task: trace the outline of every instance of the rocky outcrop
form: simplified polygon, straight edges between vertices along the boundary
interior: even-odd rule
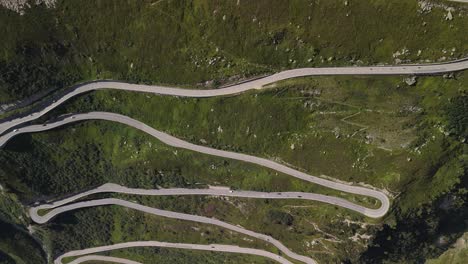
[[[32,4],[33,5],[38,5],[43,4],[49,8],[50,8],[54,7],[56,0],[36,0],[32,1],[28,0],[0,0],[0,5],[6,8],[14,11],[20,14],[24,14],[26,8],[30,8]]]

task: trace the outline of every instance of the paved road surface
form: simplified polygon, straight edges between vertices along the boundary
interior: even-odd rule
[[[93,260],[108,261],[125,264],[141,264],[141,263],[125,259],[105,257],[96,255],[88,255],[86,254],[91,254],[119,249],[123,249],[137,247],[161,247],[194,250],[210,251],[234,253],[262,256],[283,264],[294,264],[281,256],[280,256],[267,251],[257,249],[238,247],[239,246],[216,244],[205,245],[195,244],[173,243],[154,241],[139,241],[135,242],[120,243],[108,246],[97,247],[81,250],[71,251],[57,258],[54,262],[54,264],[63,264],[63,259],[67,257],[72,257],[86,255],[88,256],[78,258],[68,264],[78,264],[86,261]]]
[[[108,262],[122,264],[144,264],[142,263],[122,258],[113,257],[97,255],[87,255],[85,256],[79,257],[70,262],[67,263],[70,264],[77,264],[85,262],[96,261],[100,262],[98,263],[104,262]],[[54,262],[54,264],[63,264],[62,259],[58,260],[57,258]]]
[[[102,112],[89,112],[91,113],[73,115],[52,123],[44,125],[33,125],[17,129],[16,131],[12,131],[0,137],[0,146],[3,146],[9,139],[18,134],[49,130],[67,124],[79,121],[86,120],[95,119],[112,121],[128,125],[147,133],[158,139],[164,143],[171,146],[190,150],[205,154],[226,158],[238,160],[251,163],[275,170],[306,181],[344,192],[367,196],[377,199],[381,202],[381,206],[377,209],[366,208],[335,197],[317,195],[311,198],[336,205],[356,211],[369,217],[376,218],[384,216],[389,208],[390,202],[387,196],[383,192],[358,186],[353,186],[310,175],[270,160],[249,155],[215,149],[190,143],[164,133],[136,120],[126,116],[112,113]]]
[[[220,89],[200,90],[147,85],[131,84],[121,82],[107,81],[99,81],[82,85],[77,87],[58,100],[49,102],[48,106],[41,110],[22,117],[4,122],[0,124],[0,135],[6,131],[26,122],[34,120],[38,118],[74,96],[90,91],[102,89],[112,89],[132,91],[152,93],[166,95],[188,97],[211,97],[236,94],[244,92],[253,89],[259,89],[268,84],[292,78],[308,76],[327,75],[396,75],[409,74],[413,75],[418,74],[437,74],[468,69],[468,58],[461,60],[440,64],[411,65],[389,66],[353,67],[306,68],[289,70],[277,73],[270,76],[235,85]]]

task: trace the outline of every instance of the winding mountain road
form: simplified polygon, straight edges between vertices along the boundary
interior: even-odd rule
[[[141,122],[126,116],[118,114],[105,112],[91,112],[89,113],[72,115],[52,123],[41,125],[32,125],[16,129],[4,135],[0,136],[0,146],[2,146],[10,139],[14,136],[23,133],[28,133],[49,130],[61,126],[79,121],[88,120],[106,120],[121,123],[138,129],[156,138],[166,144],[173,147],[186,149],[209,155],[232,159],[251,163],[275,170],[306,181],[344,192],[371,197],[377,199],[381,202],[381,206],[377,209],[370,209],[335,197],[325,196],[325,197],[317,195],[311,198],[353,210],[369,217],[376,218],[384,216],[388,210],[390,205],[389,199],[383,192],[358,186],[354,186],[336,182],[308,174],[267,159],[245,154],[215,149],[187,142],[157,130]]]
[[[174,219],[191,221],[218,226],[224,228],[264,241],[273,245],[286,255],[294,259],[307,263],[315,263],[311,258],[296,254],[283,245],[281,242],[269,236],[251,231],[237,225],[233,225],[216,219],[206,217],[187,214],[163,210],[150,207],[120,199],[111,198],[71,203],[87,196],[99,193],[119,193],[137,195],[166,196],[169,195],[177,196],[186,195],[200,195],[223,196],[250,198],[275,199],[296,199],[313,200],[340,205],[340,204],[348,204],[351,206],[360,206],[343,199],[318,194],[298,192],[276,192],[272,193],[249,191],[235,191],[223,188],[197,189],[184,189],[180,188],[166,189],[154,189],[150,190],[146,189],[129,188],[115,184],[108,183],[99,187],[52,203],[30,208],[29,214],[33,221],[39,224],[43,224],[49,221],[56,216],[63,213],[83,208],[108,205],[117,205],[147,213]],[[39,214],[39,210],[48,210],[43,216]]]
[[[266,77],[218,89],[201,90],[189,89],[151,85],[131,84],[122,82],[108,81],[99,81],[80,85],[71,90],[59,99],[50,101],[46,107],[41,110],[22,117],[0,123],[0,135],[6,131],[24,123],[37,119],[74,96],[95,90],[106,89],[112,89],[151,93],[165,95],[187,97],[210,97],[230,95],[241,93],[253,89],[261,89],[263,86],[287,79],[309,76],[342,75],[414,75],[439,74],[464,70],[468,69],[468,58],[465,59],[439,64],[408,65],[390,66],[346,67],[303,68],[283,71]]]
[[[175,219],[195,222],[217,226],[264,241],[276,247],[287,256],[302,262],[304,263],[315,264],[316,262],[311,258],[294,253],[279,241],[270,236],[255,232],[236,225],[231,224],[212,218],[169,211],[150,207],[120,199],[110,198],[101,199],[74,203],[55,208],[50,211],[43,216],[37,214],[38,210],[47,208],[41,207],[35,207],[30,210],[30,214],[34,221],[39,221],[36,223],[45,223],[55,216],[65,212],[85,208],[109,205],[116,205],[124,207],[159,216]]]
[[[141,264],[141,263],[121,258],[108,257],[97,255],[87,255],[99,252],[104,252],[113,250],[140,247],[161,247],[193,250],[212,251],[219,252],[236,253],[260,256],[271,259],[282,264],[294,264],[285,258],[267,251],[249,248],[245,248],[236,246],[216,244],[205,245],[180,243],[173,243],[154,241],[138,241],[136,242],[131,242],[115,244],[110,246],[106,246],[90,248],[83,250],[70,251],[65,254],[58,257],[54,262],[54,264],[63,264],[63,259],[69,257],[84,256],[73,260],[68,264],[77,264],[94,260],[103,261],[126,264]]]
[[[45,223],[57,215],[65,212],[82,208],[106,205],[117,205],[160,216],[215,225],[265,241],[275,246],[287,256],[305,263],[315,263],[314,259],[294,253],[272,237],[254,232],[216,219],[162,210],[119,199],[110,198],[72,203],[76,200],[91,194],[109,192],[142,195],[206,195],[274,199],[301,199],[318,201],[335,205],[355,211],[372,218],[383,217],[389,209],[390,201],[382,191],[340,183],[304,173],[267,159],[244,154],[220,150],[193,144],[179,139],[150,127],[144,123],[123,115],[103,112],[93,112],[62,117],[51,123],[40,125],[23,125],[39,118],[74,96],[98,89],[112,89],[143,92],[165,95],[188,97],[211,97],[237,94],[253,89],[261,89],[266,85],[283,80],[299,77],[323,75],[409,75],[440,74],[468,69],[468,59],[462,60],[439,64],[359,67],[307,68],[284,71],[267,77],[223,88],[210,90],[194,90],[171,87],[131,84],[111,81],[99,81],[77,86],[58,99],[48,101],[43,109],[15,119],[5,120],[0,124],[0,148],[13,137],[18,134],[44,131],[75,122],[87,120],[103,120],[121,123],[135,128],[147,133],[168,145],[210,155],[252,163],[313,183],[344,192],[371,197],[379,200],[381,204],[377,209],[367,208],[341,198],[311,193],[293,192],[270,193],[247,191],[233,191],[225,189],[165,189],[155,190],[133,189],[113,184],[106,184],[95,189],[52,203],[30,208],[30,217],[37,223]],[[266,257],[281,263],[292,263],[286,259],[267,251],[228,245],[203,245],[149,241],[137,241],[68,252],[57,258],[54,263],[61,264],[64,257],[79,257],[70,262],[75,264],[92,260],[128,264],[137,264],[138,262],[125,259],[90,254],[112,250],[134,247],[166,247],[248,254]],[[44,215],[37,214],[40,209],[50,210]]]
[[[46,223],[57,215],[65,212],[83,208],[107,205],[117,205],[156,215],[172,218],[197,222],[219,226],[269,242],[275,246],[287,256],[305,263],[315,263],[313,259],[294,253],[274,238],[245,229],[241,227],[210,218],[167,211],[149,207],[119,199],[109,198],[69,204],[77,199],[96,193],[112,192],[143,195],[208,195],[272,199],[296,199],[313,200],[340,206],[360,213],[370,217],[376,218],[384,216],[389,209],[390,202],[387,196],[382,192],[362,187],[349,185],[328,180],[307,174],[270,160],[249,155],[215,149],[190,143],[157,130],[141,122],[126,116],[113,113],[101,112],[91,112],[83,114],[77,114],[60,118],[56,122],[39,125],[32,125],[19,128],[0,136],[0,147],[7,143],[12,137],[24,133],[30,133],[48,130],[79,121],[90,120],[101,120],[112,121],[128,125],[147,133],[166,144],[174,147],[187,149],[205,154],[248,162],[278,171],[303,180],[341,191],[371,197],[377,199],[381,202],[381,206],[376,209],[367,208],[341,198],[311,193],[295,192],[285,192],[267,193],[248,191],[233,191],[225,189],[179,189],[181,188],[156,190],[133,189],[113,184],[107,184],[92,190],[49,204],[42,205],[30,208],[30,215],[33,221],[40,224]],[[37,212],[42,209],[52,209],[41,217]]]

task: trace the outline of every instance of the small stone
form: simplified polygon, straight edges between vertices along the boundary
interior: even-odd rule
[[[410,77],[404,79],[406,80],[404,80],[407,85],[411,86],[415,85],[417,81],[416,76],[412,76]]]
[[[450,74],[444,74],[443,77],[445,79],[453,79],[454,78],[454,74],[452,73],[448,73]]]
[[[453,20],[453,16],[450,10],[449,10],[445,18],[445,19],[449,21]]]

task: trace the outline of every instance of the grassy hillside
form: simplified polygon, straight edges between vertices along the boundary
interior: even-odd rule
[[[454,245],[450,249],[445,252],[439,257],[436,259],[432,259],[427,261],[426,264],[440,264],[444,263],[449,264],[460,264],[465,262],[468,258],[468,249],[466,243],[468,236],[466,233],[461,237],[460,237]]]
[[[419,263],[442,254],[467,228],[468,161],[466,139],[468,128],[468,72],[447,76],[419,76],[415,85],[407,85],[403,76],[318,77],[294,79],[274,84],[271,88],[228,97],[203,99],[169,97],[120,91],[97,91],[72,99],[37,122],[42,122],[67,112],[108,111],[127,115],[160,130],[196,144],[246,153],[271,159],[313,174],[361,184],[368,184],[388,191],[392,197],[392,209],[384,219],[374,220],[334,206],[313,202],[204,197],[143,197],[105,194],[97,197],[119,197],[158,208],[213,217],[273,236],[297,253],[309,255],[321,263]],[[460,58],[468,55],[468,9],[459,4],[436,0],[430,11],[424,10],[418,1],[154,1],[58,1],[55,8],[48,9],[41,5],[26,9],[24,16],[0,7],[0,104],[88,80],[111,78],[133,82],[170,84],[193,88],[215,88],[225,82],[297,67],[435,62]],[[52,131],[18,136],[0,150],[0,218],[25,228],[30,224],[25,210],[28,204],[77,192],[108,182],[142,188],[173,187],[202,188],[208,185],[223,185],[238,189],[266,191],[303,191],[334,195],[371,207],[379,206],[375,200],[326,189],[261,167],[169,147],[135,129],[105,121],[89,121],[63,127]],[[142,239],[194,243],[220,243],[237,244],[277,251],[264,243],[213,227],[151,216],[117,207],[110,206],[67,213],[42,226],[33,225],[34,235],[52,257],[69,250]],[[166,249],[140,249],[111,252],[117,256],[126,256],[143,262],[180,263],[270,263],[264,259],[228,254],[205,253]],[[23,258],[35,257],[40,264],[46,260],[39,257],[40,248],[27,232],[0,232],[0,263],[22,263]],[[453,20],[447,20],[448,6],[453,6]]]
[[[376,1],[221,1],[91,1],[57,1],[55,8],[48,9],[41,5],[26,9],[24,16],[0,7],[0,17],[2,41],[0,45],[0,102],[21,98],[42,91],[66,86],[79,81],[110,78],[136,82],[190,85],[215,79],[211,85],[216,85],[232,77],[237,78],[290,68],[315,66],[438,61],[449,60],[466,56],[468,52],[468,38],[465,33],[468,23],[466,6],[454,3],[437,4],[429,11],[424,11],[417,1]],[[452,12],[453,20],[445,20],[448,6],[456,7]]]
[[[439,254],[448,244],[439,245],[434,242],[440,235],[450,242],[465,228],[462,220],[466,212],[466,201],[462,195],[466,190],[466,146],[461,142],[467,124],[463,118],[466,93],[466,73],[461,73],[450,79],[439,77],[419,77],[416,86],[408,86],[402,77],[326,77],[297,79],[277,84],[275,88],[231,97],[206,99],[187,99],[118,91],[98,91],[72,100],[47,116],[51,117],[70,112],[110,111],[127,115],[161,130],[194,143],[266,157],[297,167],[316,175],[325,175],[346,181],[367,183],[390,191],[395,197],[392,211],[383,221],[383,229],[377,222],[333,206],[310,202],[268,201],[241,199],[219,199],[196,197],[172,198],[122,197],[156,207],[194,214],[211,216],[274,236],[296,251],[326,262],[350,261],[371,263],[386,256],[393,261],[415,261]],[[169,147],[132,128],[104,121],[88,121],[47,132],[20,136],[12,140],[0,153],[0,160],[9,166],[0,171],[4,178],[5,187],[19,194],[23,201],[33,201],[45,195],[54,196],[78,191],[109,181],[140,188],[169,187],[201,187],[208,184],[226,185],[241,189],[269,191],[310,191],[336,195],[370,206],[376,206],[375,201],[332,191],[244,163],[221,159]],[[43,233],[56,253],[75,248],[132,240],[146,235],[135,231],[134,236],[124,237],[129,228],[151,228],[150,220],[138,221],[145,224],[128,224],[129,220],[118,220],[120,213],[102,207],[99,212],[107,216],[96,220],[88,210],[57,219]],[[78,239],[68,242],[70,232],[80,233],[85,229],[99,235],[99,240]],[[364,252],[368,241],[355,234],[375,236],[368,252],[361,257],[355,252]],[[292,216],[292,223],[274,220],[278,212]],[[148,240],[163,237],[160,233]],[[102,225],[110,227],[105,233]],[[416,227],[421,234],[414,233]],[[447,209],[440,210],[448,203]]]
[[[11,224],[6,222],[0,221],[0,230],[1,234],[0,239],[0,263],[11,264],[39,264],[47,262],[46,257],[41,247],[38,242],[31,238],[27,232],[18,228]]]

